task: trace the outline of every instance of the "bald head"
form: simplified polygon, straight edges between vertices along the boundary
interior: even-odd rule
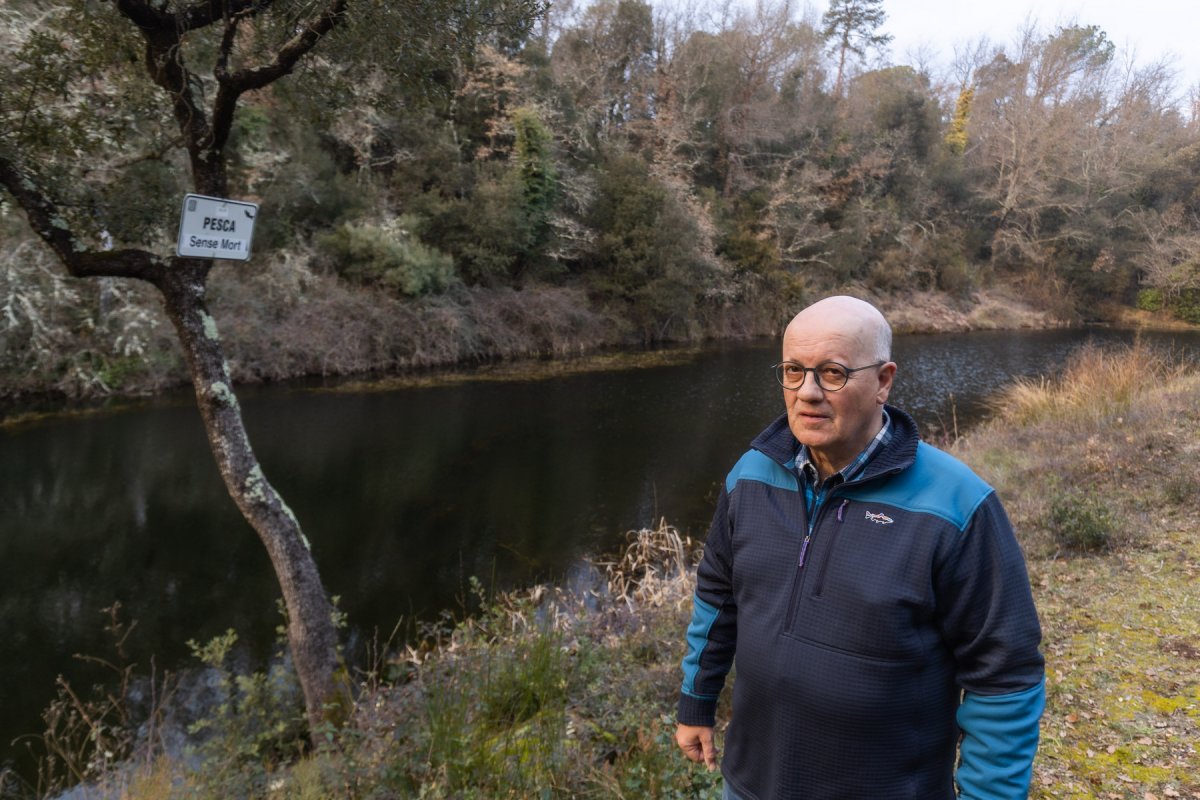
[[[891,361],[892,330],[882,314],[876,307],[860,299],[848,296],[833,296],[821,300],[807,307],[794,317],[785,330],[784,339],[785,345],[789,340],[834,337],[856,345],[856,355],[868,361]]]
[[[805,378],[812,372],[812,379],[797,380],[789,389],[785,383],[783,391],[789,426],[797,441],[805,446],[809,458],[824,478],[846,466],[866,447],[883,425],[881,406],[886,405],[897,366],[890,361],[891,329],[877,308],[853,297],[837,296],[819,301],[800,312],[787,327],[782,341],[782,361],[802,369]],[[843,383],[839,374],[832,375],[840,384],[828,389],[822,383],[821,366],[837,363],[847,374]]]

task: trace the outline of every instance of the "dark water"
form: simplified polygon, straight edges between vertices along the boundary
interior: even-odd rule
[[[399,620],[429,619],[443,608],[461,608],[470,575],[497,589],[562,577],[584,553],[612,552],[628,529],[653,525],[661,516],[691,535],[702,538],[721,478],[753,436],[782,410],[781,396],[768,368],[778,357],[773,343],[721,347],[671,366],[516,382],[483,382],[383,392],[322,392],[282,387],[241,391],[247,425],[264,469],[298,515],[310,540],[327,587],[350,617],[352,642],[360,643],[378,627],[385,636]],[[111,655],[99,610],[117,600],[138,624],[128,649],[144,666],[153,652],[160,668],[184,662],[187,639],[206,640],[232,626],[263,655],[274,633],[276,587],[265,553],[223,490],[189,396],[117,413],[59,420],[0,434],[0,758],[12,758],[14,736],[39,730],[38,712],[52,696],[56,673],[83,680],[90,674],[71,654]],[[909,410],[923,427],[965,426],[982,412],[985,397],[1017,375],[1038,376],[1056,369],[1085,340],[1128,341],[1130,333],[1059,331],[899,337],[894,352],[900,367],[892,401]],[[1200,334],[1146,336],[1200,353]]]

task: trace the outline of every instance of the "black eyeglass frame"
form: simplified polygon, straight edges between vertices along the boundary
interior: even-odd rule
[[[868,365],[855,368],[850,368],[839,362],[829,360],[812,367],[804,367],[796,361],[782,361],[772,366],[773,373],[780,386],[787,390],[795,391],[801,389],[807,379],[808,373],[812,373],[819,388],[827,392],[835,392],[845,388],[855,373],[865,370],[882,366],[889,362],[881,361]],[[836,366],[846,373],[845,381],[839,386],[834,388],[825,386],[822,382],[818,371],[829,366]],[[791,365],[800,369],[803,373],[800,382],[795,386],[787,386],[783,380],[782,369],[786,365]]]

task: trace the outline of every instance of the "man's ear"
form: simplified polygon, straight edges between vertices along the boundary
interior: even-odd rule
[[[886,403],[893,385],[894,378],[897,368],[897,363],[889,361],[880,368],[878,375],[879,387],[876,395],[878,404],[882,405]]]

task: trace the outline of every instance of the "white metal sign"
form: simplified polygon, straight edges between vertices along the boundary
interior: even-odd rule
[[[242,260],[248,260],[255,220],[258,213],[258,204],[211,197],[189,193],[185,195],[181,216],[177,246],[177,254],[182,257]]]

